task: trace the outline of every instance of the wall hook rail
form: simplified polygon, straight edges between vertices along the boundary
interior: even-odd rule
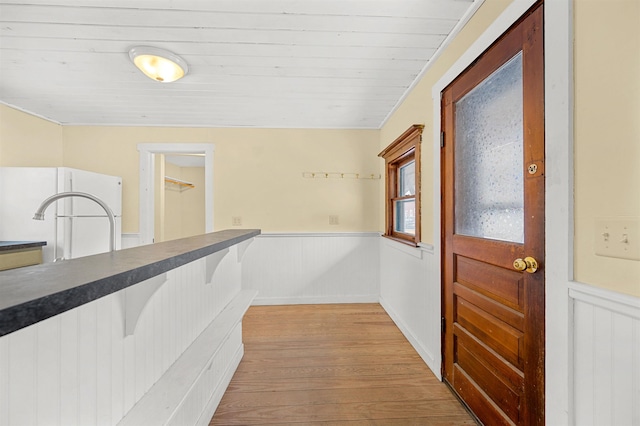
[[[303,172],[302,174],[303,178],[318,179],[353,179],[370,180],[381,179],[381,175],[373,173],[356,173],[334,172],[325,172],[321,171],[319,172]]]

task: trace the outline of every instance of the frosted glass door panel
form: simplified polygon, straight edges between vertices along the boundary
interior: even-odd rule
[[[520,243],[524,241],[523,148],[522,54],[520,52],[457,102],[455,106],[455,129],[456,135],[455,158],[455,233],[471,236]]]

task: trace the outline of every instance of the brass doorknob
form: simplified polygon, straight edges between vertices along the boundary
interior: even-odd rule
[[[533,273],[537,271],[538,267],[538,262],[534,258],[530,257],[525,257],[525,259],[519,259],[521,258],[516,259],[513,263],[514,268],[519,271],[525,271],[529,273]]]

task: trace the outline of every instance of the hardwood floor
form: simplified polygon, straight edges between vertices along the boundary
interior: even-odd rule
[[[446,386],[438,381],[379,304],[342,304],[332,305],[252,306],[243,319],[245,355],[209,425],[317,424],[332,425],[476,425],[473,420]]]

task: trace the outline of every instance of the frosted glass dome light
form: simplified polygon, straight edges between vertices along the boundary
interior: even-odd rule
[[[129,49],[129,56],[132,61],[145,75],[154,80],[165,83],[173,82],[181,78],[188,73],[188,65],[183,59],[171,52],[158,48],[147,46],[137,46]]]

